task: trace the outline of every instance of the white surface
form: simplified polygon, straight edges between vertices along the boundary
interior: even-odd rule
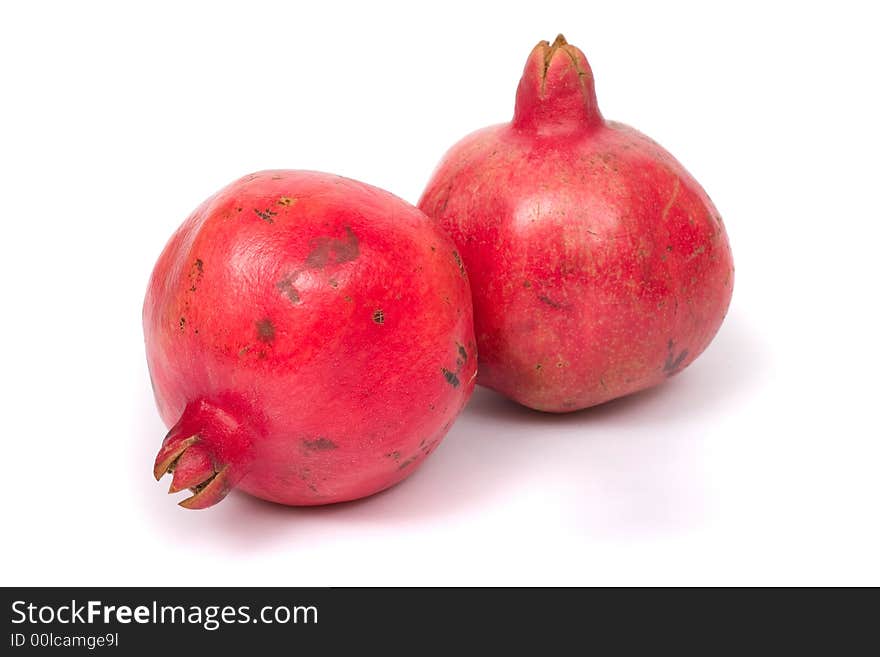
[[[880,584],[880,510],[877,410],[878,145],[877,44],[873,21],[853,3],[837,2],[826,12],[799,4],[595,3],[553,1],[545,3],[408,3],[396,9],[314,3],[143,3],[4,3],[0,13],[0,176],[3,379],[2,584],[715,584]],[[170,233],[203,198],[245,172],[272,167],[325,169],[383,186],[414,203],[444,149],[470,130],[509,118],[518,77],[532,45],[561,31],[591,59],[603,113],[641,129],[671,150],[707,188],[726,220],[738,269],[734,299],[727,321],[710,349],[681,376],[659,389],[579,414],[556,418],[525,411],[481,390],[433,457],[412,478],[389,492],[350,505],[304,510],[274,506],[236,494],[205,513],[182,511],[149,474],[164,429],[153,407],[143,353],[139,313],[149,271]]]

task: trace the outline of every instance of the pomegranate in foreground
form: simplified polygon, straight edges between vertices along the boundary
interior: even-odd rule
[[[159,412],[170,429],[155,462],[155,477],[173,472],[170,493],[188,489],[194,493],[180,504],[188,508],[203,508],[219,502],[233,487],[267,500],[290,505],[314,505],[357,499],[387,488],[408,476],[437,445],[473,391],[476,367],[469,285],[454,245],[425,215],[388,192],[345,178],[315,172],[277,170],[242,177],[204,202],[173,235],[157,262],[149,284],[143,316],[148,362]]]
[[[624,125],[604,120],[597,105],[591,69],[582,52],[559,36],[552,45],[541,41],[530,54],[518,88],[513,122],[485,128],[463,139],[446,154],[420,200],[419,207],[449,232],[458,248],[471,280],[480,368],[478,382],[532,408],[556,413],[581,409],[658,384],[686,367],[708,346],[724,318],[733,291],[733,264],[722,219],[703,189],[673,157],[652,140]]]

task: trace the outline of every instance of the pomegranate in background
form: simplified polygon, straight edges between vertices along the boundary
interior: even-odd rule
[[[632,128],[603,119],[597,104],[592,71],[583,53],[559,35],[553,44],[539,42],[529,57],[517,91],[513,121],[479,130],[460,141],[445,155],[419,202],[419,207],[446,229],[458,246],[472,284],[479,363],[478,382],[534,409],[559,413],[581,409],[661,383],[689,365],[710,343],[726,314],[733,288],[733,259],[720,215],[696,180],[665,149]]]

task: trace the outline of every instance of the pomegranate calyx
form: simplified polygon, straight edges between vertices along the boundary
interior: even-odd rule
[[[229,465],[227,464],[218,471],[213,473],[208,479],[189,489],[193,492],[193,495],[179,502],[179,506],[189,509],[202,509],[214,505],[226,497],[232,487],[229,480]]]
[[[194,444],[181,453],[172,465],[173,478],[168,493],[174,493],[198,486],[215,474],[218,469],[211,454],[204,445]]]
[[[154,475],[158,481],[163,475],[171,473],[173,477],[168,493],[172,494],[188,489],[194,494],[178,503],[181,507],[191,509],[203,509],[218,503],[228,494],[232,487],[229,471],[230,464],[218,465],[205,445],[201,444],[199,435],[194,435],[176,442],[173,437],[160,451],[154,470]]]
[[[560,32],[552,44],[547,41],[542,41],[538,44],[544,48],[544,65],[542,77],[542,83],[541,90],[543,95],[545,89],[547,73],[554,55],[561,48],[559,47],[568,45],[564,36]]]
[[[167,434],[156,458],[153,473],[157,481],[166,474],[172,474],[172,479],[168,492],[172,494],[189,489],[194,494],[180,503],[184,508],[201,509],[215,504],[223,499],[248,470],[253,429],[238,418],[247,416],[244,409],[235,406],[234,402],[228,399],[221,405],[198,399],[187,405],[178,421]]]
[[[199,441],[200,437],[196,434],[182,440],[175,440],[171,430],[159,452],[155,461],[153,472],[154,478],[158,481],[166,474],[172,472],[178,459],[189,447]]]
[[[592,72],[586,57],[580,49],[568,43],[563,35],[559,34],[552,44],[545,40],[538,43],[529,56],[517,90],[513,124],[515,128],[532,131],[545,135],[569,134],[601,125],[604,120],[598,108]]]

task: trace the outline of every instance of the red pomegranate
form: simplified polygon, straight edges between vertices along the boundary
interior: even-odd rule
[[[445,154],[418,206],[448,231],[458,247],[471,280],[480,368],[478,382],[534,409],[557,412],[581,409],[658,384],[690,364],[708,346],[724,318],[732,294],[733,264],[725,230],[718,212],[696,180],[662,147],[630,127],[604,120],[597,105],[592,72],[584,54],[560,35],[552,45],[541,41],[530,54],[517,91],[513,121],[471,133]]]
[[[150,281],[143,314],[148,362],[159,412],[170,429],[155,460],[155,477],[174,472],[170,493],[190,488],[194,494],[180,503],[186,508],[203,508],[219,502],[233,487],[267,500],[290,505],[315,505],[362,498],[395,484],[409,475],[438,444],[473,391],[476,367],[469,285],[454,245],[423,213],[388,192],[342,177],[314,172],[277,170],[242,177],[204,202],[173,235],[157,262]]]

